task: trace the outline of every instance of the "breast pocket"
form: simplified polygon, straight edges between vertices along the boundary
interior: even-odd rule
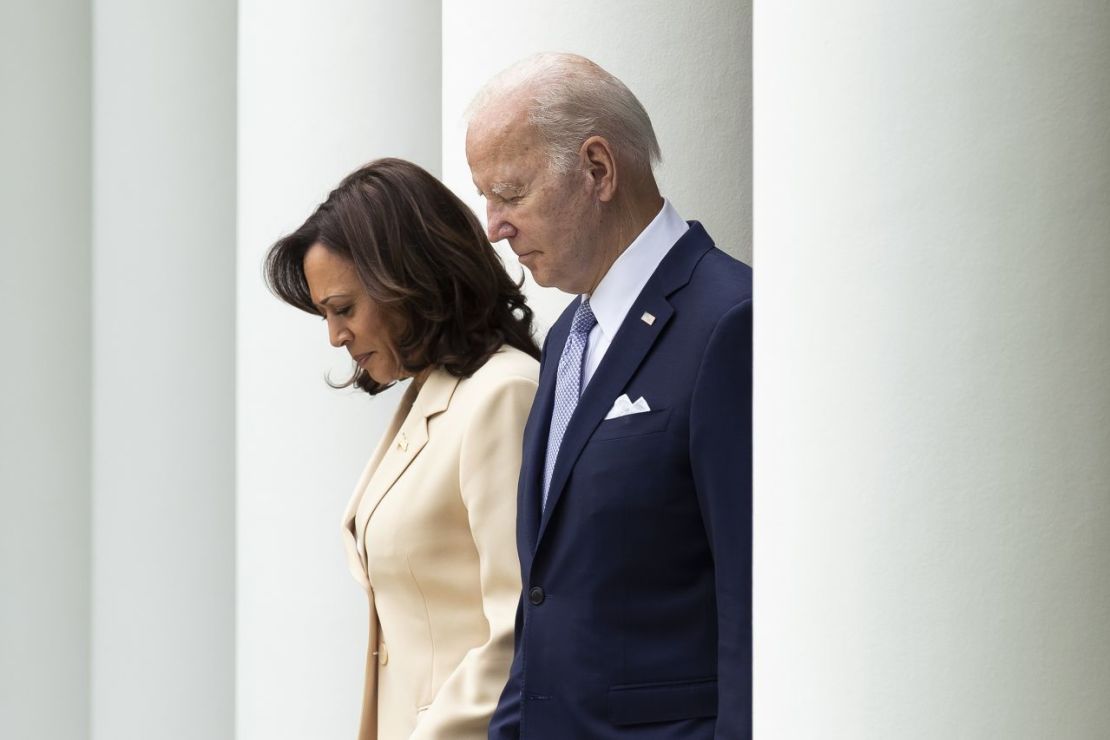
[[[602,421],[597,428],[591,438],[593,442],[659,433],[666,430],[670,415],[670,409],[659,409],[645,412],[631,414]]]

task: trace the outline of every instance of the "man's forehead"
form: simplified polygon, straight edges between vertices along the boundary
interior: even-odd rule
[[[480,123],[484,128],[494,131],[504,131],[527,122],[528,114],[528,100],[521,95],[511,94],[499,99],[492,100],[474,114],[471,122]]]
[[[525,107],[507,103],[490,107],[473,118],[470,123],[467,134],[468,144],[482,148],[501,149],[527,146],[529,142],[537,133],[529,122]]]
[[[468,138],[468,159],[477,185],[496,195],[519,194],[527,180],[534,176],[544,160],[536,155],[543,147],[538,135],[526,121],[523,128],[513,126],[501,127],[494,131],[478,128]]]

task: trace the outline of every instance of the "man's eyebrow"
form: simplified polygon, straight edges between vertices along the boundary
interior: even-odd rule
[[[506,193],[513,193],[515,194],[520,192],[524,189],[519,184],[503,182],[491,184],[490,190],[494,194],[500,196]]]

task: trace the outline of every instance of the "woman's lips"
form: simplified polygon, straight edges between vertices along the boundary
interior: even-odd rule
[[[369,352],[354,356],[353,359],[358,365],[363,366],[368,359],[375,353]]]

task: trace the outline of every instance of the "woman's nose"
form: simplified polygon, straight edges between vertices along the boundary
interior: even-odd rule
[[[339,322],[328,322],[329,334],[329,339],[332,346],[338,348],[345,346],[350,340],[351,336],[349,331],[345,326],[338,323]]]

